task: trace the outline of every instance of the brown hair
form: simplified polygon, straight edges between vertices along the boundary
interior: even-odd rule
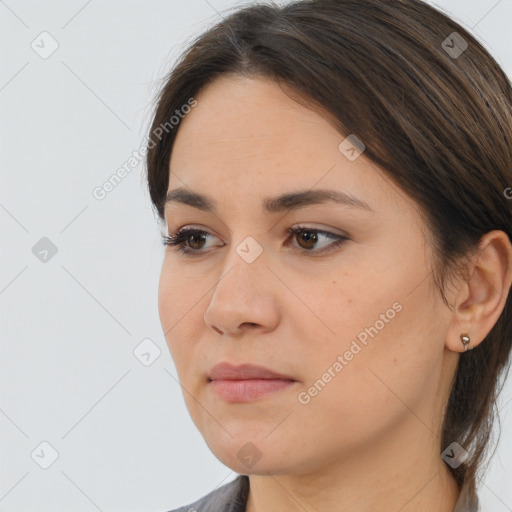
[[[474,252],[482,236],[492,230],[503,230],[512,240],[512,203],[505,192],[512,184],[512,84],[496,61],[474,37],[449,17],[420,0],[313,0],[292,2],[287,5],[253,4],[240,8],[194,40],[165,79],[165,84],[157,98],[147,155],[147,175],[150,197],[160,219],[164,219],[163,206],[168,186],[170,157],[177,130],[169,122],[170,118],[219,75],[229,73],[273,79],[328,114],[342,135],[354,134],[366,145],[365,156],[382,168],[389,178],[418,203],[425,217],[434,258],[433,277],[444,303],[448,306],[444,293],[446,278],[468,254]],[[491,437],[500,377],[508,370],[512,333],[512,300],[509,294],[502,314],[484,341],[474,349],[461,354],[443,419],[441,452],[455,440],[470,453],[468,459],[456,468],[450,468],[458,484],[474,488]],[[156,132],[158,141],[151,138]]]

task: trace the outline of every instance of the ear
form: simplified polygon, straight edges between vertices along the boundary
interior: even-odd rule
[[[467,334],[470,339],[468,350],[477,346],[484,340],[499,318],[504,308],[512,284],[512,245],[506,233],[502,231],[494,230],[485,234],[481,239],[477,250],[472,257],[468,269],[467,278],[458,289],[453,305],[452,317],[447,334],[446,344],[449,349],[456,352],[465,352],[465,347],[461,340],[461,334]]]

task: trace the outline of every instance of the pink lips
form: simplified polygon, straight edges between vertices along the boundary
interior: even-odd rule
[[[262,397],[293,385],[296,381],[290,376],[276,372],[264,367],[247,364],[236,366],[226,363],[220,363],[212,368],[208,376],[212,388],[219,397],[229,402],[244,402],[256,400]]]

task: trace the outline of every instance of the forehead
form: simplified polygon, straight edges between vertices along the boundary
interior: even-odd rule
[[[300,179],[303,174],[306,181],[301,185],[311,186],[316,172],[327,172],[340,157],[338,147],[344,137],[335,130],[324,117],[293,100],[275,83],[266,79],[253,79],[228,75],[221,77],[202,90],[196,98],[198,103],[180,123],[170,160],[170,169],[178,173],[185,172],[190,179],[210,180],[211,176],[234,183],[249,175],[254,179],[258,176]]]
[[[219,78],[203,89],[195,98],[198,103],[180,123],[170,160],[169,190],[187,187],[197,192],[216,197],[220,204],[230,204],[239,208],[254,202],[254,207],[261,209],[262,197],[276,197],[284,192],[317,188],[338,190],[363,199],[376,210],[396,207],[396,201],[408,200],[375,165],[362,154],[352,162],[338,148],[347,138],[337,131],[326,116],[297,102],[271,80],[227,75]]]

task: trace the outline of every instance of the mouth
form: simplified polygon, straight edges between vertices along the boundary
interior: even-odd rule
[[[247,364],[236,366],[226,363],[222,363],[213,367],[208,376],[208,384],[218,397],[228,402],[235,403],[254,401],[269,395],[289,388],[298,382],[291,376],[277,372],[267,368],[259,366]]]

